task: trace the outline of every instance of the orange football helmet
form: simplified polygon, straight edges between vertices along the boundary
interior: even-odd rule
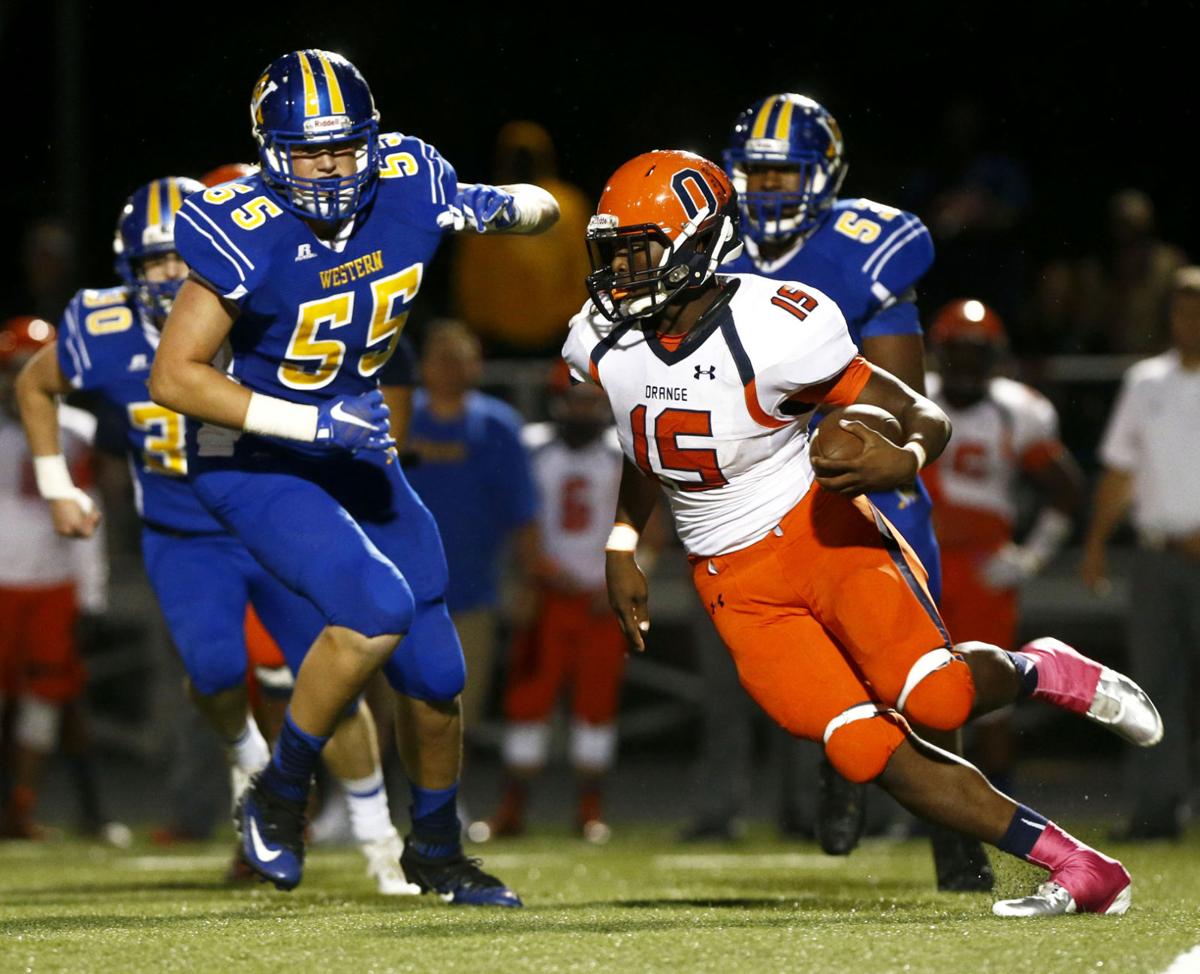
[[[218,167],[205,174],[200,180],[206,187],[211,187],[249,175],[257,171],[257,167],[244,163],[229,163]]]
[[[20,316],[8,319],[0,327],[0,365],[9,366],[18,358],[22,359],[30,357],[40,348],[55,338],[55,327],[43,319],[32,316]]]
[[[729,177],[719,165],[692,153],[675,150],[657,150],[637,156],[619,168],[608,181],[586,232],[592,271],[586,282],[597,309],[612,322],[625,321],[654,315],[684,291],[704,285],[713,277],[719,264],[741,253],[736,195]]]
[[[1002,347],[1008,345],[1005,327],[999,315],[977,299],[954,300],[940,309],[934,318],[929,331],[930,342],[935,345],[953,341],[975,342]]]

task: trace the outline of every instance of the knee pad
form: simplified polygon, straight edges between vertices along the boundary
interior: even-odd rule
[[[893,753],[907,737],[908,727],[905,719],[894,711],[881,709],[873,703],[864,703],[848,709],[829,722],[823,734],[825,755],[837,772],[851,782],[864,783],[877,778],[886,767]]]
[[[183,659],[188,678],[197,693],[207,697],[244,685],[246,677],[245,649],[235,644],[223,645],[210,647],[210,653],[188,653]]]
[[[25,696],[19,699],[14,728],[14,735],[17,742],[24,747],[39,754],[48,754],[53,751],[57,742],[61,719],[61,706],[37,697]]]
[[[389,563],[369,558],[365,574],[354,580],[353,595],[342,602],[336,617],[329,618],[331,623],[349,628],[367,637],[387,635],[402,635],[409,632],[413,624],[416,607],[412,593],[405,578]]]
[[[466,679],[466,668],[461,645],[444,600],[439,599],[432,602],[418,603],[408,632],[385,665],[384,672],[393,689],[408,696],[425,701],[451,701],[462,692]]]
[[[969,666],[963,658],[944,648],[939,648],[923,655],[910,668],[896,706],[906,717],[923,726],[942,731],[955,730],[967,721],[974,703],[975,689]]]

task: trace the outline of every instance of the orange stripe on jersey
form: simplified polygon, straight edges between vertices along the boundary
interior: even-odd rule
[[[840,374],[822,383],[806,387],[793,394],[790,399],[808,404],[820,404],[836,407],[851,405],[857,400],[873,373],[870,364],[860,355],[856,355]]]
[[[772,416],[763,409],[758,399],[755,378],[751,380],[744,388],[744,395],[747,408],[752,418],[760,425],[770,429],[777,429],[787,426],[793,420],[781,420]]]
[[[1063,455],[1065,446],[1058,440],[1046,440],[1034,444],[1024,451],[1020,459],[1020,466],[1022,470],[1035,472],[1046,467]]]
[[[602,386],[597,366],[595,360],[589,359],[588,364],[589,374],[592,379],[598,386]]]

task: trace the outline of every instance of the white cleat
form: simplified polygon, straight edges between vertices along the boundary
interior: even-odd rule
[[[1030,917],[1074,914],[1079,912],[1075,899],[1066,888],[1056,882],[1049,881],[1041,884],[1032,895],[1016,899],[997,901],[992,908],[994,915],[1004,917]],[[1129,909],[1131,902],[1131,882],[1121,889],[1106,908],[1100,912],[1104,915],[1122,915]]]
[[[397,832],[393,831],[390,836],[361,844],[360,847],[367,862],[367,875],[376,878],[379,892],[383,895],[393,896],[406,895],[419,895],[421,891],[420,887],[408,881],[399,862],[404,848],[402,839]]]
[[[1163,739],[1164,725],[1156,707],[1145,692],[1130,678],[1107,667],[1102,667],[1101,674],[1092,702],[1087,712],[1089,719],[1106,726],[1130,743],[1140,747],[1149,747],[1158,744]]]

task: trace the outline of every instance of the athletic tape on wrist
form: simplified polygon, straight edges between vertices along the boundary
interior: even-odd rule
[[[318,411],[316,406],[293,403],[283,399],[254,392],[251,397],[243,424],[244,431],[260,435],[271,436],[311,443],[316,439]]]
[[[638,544],[639,534],[636,529],[627,523],[618,522],[613,527],[605,546],[605,551],[624,552],[635,552]]]

